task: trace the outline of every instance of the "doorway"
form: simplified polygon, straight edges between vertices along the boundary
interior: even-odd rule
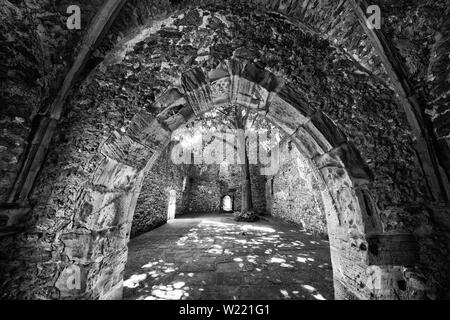
[[[169,193],[168,209],[167,216],[167,220],[169,221],[175,219],[176,207],[176,191],[174,190],[170,190]]]
[[[232,212],[233,210],[233,205],[232,198],[228,195],[227,195],[222,198],[222,211],[227,212]]]

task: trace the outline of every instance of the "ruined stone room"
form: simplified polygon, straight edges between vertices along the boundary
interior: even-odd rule
[[[242,301],[333,300],[450,300],[450,0],[0,0],[0,300],[184,300]]]

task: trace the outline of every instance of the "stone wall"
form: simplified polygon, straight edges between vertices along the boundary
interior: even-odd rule
[[[140,194],[137,203],[134,215],[130,236],[134,237],[151,230],[167,222],[168,203],[170,190],[176,190],[176,210],[175,214],[179,215],[183,213],[186,200],[186,195],[187,185],[183,187],[183,183],[186,176],[186,170],[183,165],[174,165],[171,160],[169,150],[166,150],[152,167],[150,171],[145,176]]]
[[[194,213],[203,213],[220,212],[220,203],[222,196],[221,186],[218,178],[219,174],[219,166],[215,165],[204,165],[206,166],[193,165],[190,169],[189,176],[191,187],[189,198],[189,202],[187,206],[187,212]]]
[[[93,1],[42,1],[22,2],[1,0],[1,34],[5,35],[5,44],[0,50],[2,68],[9,70],[2,84],[0,99],[4,107],[0,109],[0,127],[10,136],[4,141],[0,141],[0,150],[9,151],[0,160],[0,171],[3,178],[0,182],[0,201],[5,199],[11,188],[21,164],[22,153],[26,146],[31,127],[31,123],[38,109],[48,107],[54,97],[64,75],[70,66],[80,47],[80,42],[90,23],[92,18],[104,2],[99,0]],[[436,103],[437,96],[432,92],[435,87],[442,88],[447,82],[433,76],[435,72],[427,72],[427,65],[431,69],[436,58],[432,47],[438,46],[445,37],[443,23],[448,20],[449,10],[446,0],[426,1],[384,1],[380,4],[384,19],[383,29],[398,49],[414,79],[423,91],[429,104],[429,112],[433,114],[438,110],[439,118],[431,116],[439,139],[444,140],[440,143],[441,153],[447,155],[445,161],[449,159],[449,142],[441,134],[448,125],[448,116],[445,97]],[[257,2],[264,8],[281,12],[306,24],[303,28],[307,31],[316,32],[329,39],[338,47],[351,54],[376,75],[386,79],[386,75],[376,54],[354,15],[348,3],[313,1],[299,1],[295,0],[283,1],[268,0]],[[149,18],[154,19],[177,9],[196,4],[201,1],[190,1],[166,0],[154,3],[143,0],[127,1],[101,45],[90,60],[83,74],[85,75],[127,34],[135,28],[143,25]],[[82,30],[67,30],[65,24],[67,16],[65,10],[71,4],[80,5],[82,12]],[[446,58],[445,52],[439,52],[438,57]],[[432,81],[432,85],[428,86],[424,80]],[[233,5],[233,1],[225,1]]]
[[[193,165],[190,170],[191,191],[189,197],[190,201],[186,209],[189,212],[198,213],[221,212],[221,199],[226,195],[230,195],[233,200],[233,207],[235,211],[239,211],[241,207],[241,167],[237,165],[229,165],[225,167],[218,165]],[[254,165],[250,165],[251,177],[252,198],[255,211],[260,214],[264,214],[266,209],[265,196],[265,177],[260,175],[258,166]]]
[[[121,274],[126,258],[130,209],[134,200],[132,191],[144,156],[134,153],[111,158],[115,154],[98,151],[115,144],[114,136],[125,139],[141,134],[130,119],[146,110],[153,115],[159,115],[161,105],[154,101],[168,88],[180,83],[179,76],[196,65],[207,71],[232,56],[253,61],[286,80],[289,85],[283,93],[298,106],[319,115],[326,114],[351,139],[374,174],[374,182],[365,189],[346,189],[364,198],[370,190],[376,204],[366,209],[382,216],[385,229],[394,232],[412,232],[418,237],[421,248],[420,265],[425,272],[424,277],[432,284],[441,283],[441,292],[448,288],[448,246],[435,237],[435,215],[449,206],[436,210],[430,208],[430,195],[418,163],[408,122],[395,99],[395,94],[388,86],[331,46],[329,42],[304,32],[285,18],[275,14],[260,14],[238,1],[228,7],[207,7],[213,11],[221,11],[220,15],[209,13],[210,25],[201,28],[203,19],[185,18],[200,15],[195,13],[165,24],[162,30],[156,27],[112,64],[103,64],[81,85],[76,88],[73,99],[67,103],[66,109],[30,199],[34,207],[21,233],[3,237],[0,252],[2,267],[2,297],[17,298],[59,298],[67,296],[82,298],[107,298],[113,287],[120,288]],[[349,247],[333,257],[334,261],[342,261],[343,270],[352,272],[356,261],[364,261],[366,247],[363,243],[354,248]],[[75,265],[82,267],[83,288],[76,292],[67,291],[61,284]],[[153,145],[136,149],[136,144],[126,140],[134,149],[152,156]],[[159,148],[165,131],[159,125],[155,151]],[[316,117],[314,121],[326,129],[331,121]],[[280,101],[279,109],[289,109],[287,102]],[[187,120],[177,117],[171,124]],[[352,289],[364,290],[355,282]],[[361,221],[350,221],[361,228]],[[291,118],[284,122],[288,130]],[[171,111],[183,110],[176,105]],[[297,91],[291,97],[291,87]],[[332,137],[335,143],[341,135]],[[225,14],[227,23],[221,22]],[[118,132],[126,132],[123,138]],[[358,270],[361,276],[366,270]]]
[[[302,226],[307,231],[323,236],[328,235],[327,226],[325,213],[319,183],[310,167],[297,148],[290,143],[285,143],[280,146],[281,151],[280,164],[280,170],[275,176],[268,180],[268,188],[270,188],[268,203],[271,203],[271,214]]]
[[[261,175],[260,171],[260,167],[257,165],[250,165],[251,188],[252,194],[252,199],[254,210],[258,214],[262,215],[266,214],[266,201],[265,197],[266,177],[265,175]]]
[[[1,36],[0,61],[0,127],[0,203],[6,202],[17,174],[23,162],[24,151],[28,148],[29,136],[38,121],[36,115],[46,111],[54,98],[78,50],[79,43],[84,31],[95,14],[102,1],[60,1],[56,4],[52,0],[32,1],[16,1],[0,0],[0,32]],[[80,5],[83,9],[83,30],[68,30],[66,26],[67,15],[66,10],[69,5]]]

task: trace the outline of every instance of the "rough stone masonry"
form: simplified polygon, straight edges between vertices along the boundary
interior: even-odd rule
[[[450,12],[448,1],[372,1],[267,0],[179,1],[112,0],[98,1],[0,1],[0,299],[121,299],[130,238],[147,232],[175,218],[188,214],[221,213],[223,197],[231,196],[234,211],[239,211],[242,195],[242,167],[230,165],[177,165],[170,161],[174,131],[204,118],[206,113],[223,108],[238,108],[267,122],[267,130],[280,131],[281,169],[274,176],[262,176],[257,165],[248,169],[254,212],[262,219],[280,219],[329,241],[335,299],[450,299],[449,245],[450,235],[450,93]],[[380,29],[368,28],[365,19],[368,5],[379,5],[383,17]],[[68,6],[80,7],[81,28],[67,28]]]

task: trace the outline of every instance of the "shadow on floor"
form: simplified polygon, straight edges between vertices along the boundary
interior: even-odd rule
[[[258,299],[265,300],[288,299],[333,299],[334,295],[329,247],[328,242],[305,232],[290,224],[273,220],[254,223],[235,222],[230,215],[189,215],[171,221],[166,225],[130,240],[128,261],[125,272],[124,291],[124,299],[140,300],[165,299],[206,299],[243,300]]]

